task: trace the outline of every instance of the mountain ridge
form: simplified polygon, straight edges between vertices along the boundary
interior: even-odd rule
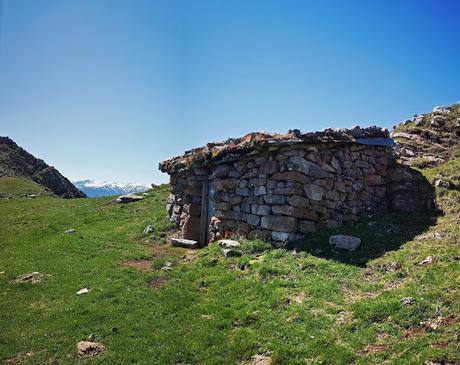
[[[28,178],[50,190],[56,195],[66,198],[78,198],[87,197],[84,193],[79,190],[65,177],[55,168],[47,164],[42,160],[35,157],[24,149],[16,144],[11,138],[0,136],[0,177],[13,177]]]

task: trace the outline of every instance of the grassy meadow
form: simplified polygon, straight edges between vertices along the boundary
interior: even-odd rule
[[[45,195],[33,198],[0,199],[0,361],[11,364],[252,364],[254,355],[263,355],[274,364],[446,364],[460,362],[460,220],[458,212],[443,216],[397,214],[365,221],[356,226],[317,234],[293,250],[276,249],[261,241],[243,241],[241,257],[225,258],[216,244],[194,251],[171,247],[167,241],[174,231],[166,216],[165,208],[168,186],[149,191],[144,201],[122,205],[113,202],[113,198],[79,199],[67,200]],[[333,251],[327,245],[328,234],[337,232],[362,237],[364,247],[352,254]],[[77,356],[76,343],[89,338],[102,342],[107,350],[95,357]],[[38,271],[36,283],[15,281],[17,276]],[[144,236],[142,232],[147,225],[154,226],[154,232]],[[435,258],[431,264],[419,264],[428,256]],[[89,294],[76,295],[81,288],[89,288]],[[448,196],[450,192],[437,188],[439,195]],[[75,229],[75,233],[64,233],[69,229]]]

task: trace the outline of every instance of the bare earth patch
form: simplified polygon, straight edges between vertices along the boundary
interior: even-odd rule
[[[406,337],[413,337],[419,334],[424,333],[428,331],[433,331],[437,330],[440,326],[447,326],[451,325],[455,323],[455,317],[451,315],[447,317],[440,317],[424,322],[420,322],[420,325],[412,327],[407,330],[404,335]]]
[[[101,343],[97,342],[85,341],[79,341],[76,346],[77,349],[77,353],[82,356],[89,357],[98,356],[101,352],[105,351],[105,346]]]
[[[152,262],[148,260],[130,260],[123,262],[123,266],[137,269],[141,271],[151,271],[152,269]]]
[[[26,353],[20,353],[6,360],[5,359],[5,364],[19,364],[27,357],[29,357],[33,355],[33,353],[32,352],[28,352]]]
[[[148,282],[148,286],[151,288],[156,288],[161,286],[170,280],[169,279],[169,278],[165,276],[162,276],[155,278],[151,280]]]
[[[381,344],[379,345],[368,345],[365,349],[358,353],[362,355],[373,354],[383,352],[387,350],[390,346],[390,345],[385,344]]]

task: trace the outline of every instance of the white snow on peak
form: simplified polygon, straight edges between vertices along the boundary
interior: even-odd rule
[[[120,195],[130,193],[136,193],[143,192],[149,189],[150,187],[146,185],[135,183],[124,183],[114,182],[103,180],[96,180],[86,179],[88,180],[73,181],[73,184],[79,189],[85,193],[90,197],[109,196],[116,195]]]

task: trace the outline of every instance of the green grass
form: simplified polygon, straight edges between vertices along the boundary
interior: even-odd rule
[[[165,238],[174,233],[165,213],[167,187],[163,186],[149,193],[144,201],[123,205],[113,203],[112,198],[66,200],[48,196],[26,199],[0,200],[0,273],[0,316],[0,361],[12,358],[26,364],[245,364],[256,354],[269,354],[274,364],[422,364],[427,360],[460,360],[458,317],[460,313],[460,226],[456,215],[440,217],[405,215],[393,215],[372,220],[337,231],[322,232],[299,245],[296,251],[273,249],[266,243],[258,241],[243,242],[241,257],[225,259],[216,244],[194,252],[170,247]],[[327,243],[328,234],[337,232],[355,234],[363,239],[363,248],[354,254],[344,254],[331,250]],[[87,339],[90,334],[106,345],[107,351],[92,359],[76,356],[75,343]],[[16,276],[36,270],[44,275],[40,283],[13,283]],[[154,233],[145,237],[141,232],[148,223],[154,226]],[[399,301],[408,295],[417,299],[413,305],[404,305]],[[429,266],[418,265],[429,254],[436,260]],[[136,259],[148,264],[141,271],[131,266]],[[77,296],[76,291],[84,287],[89,287],[89,294]],[[160,269],[168,261],[172,263],[171,272]],[[68,228],[76,229],[76,234],[65,234]],[[439,326],[419,325],[439,321]],[[147,285],[156,278],[157,287]]]
[[[0,177],[0,193],[6,196],[18,196],[22,195],[44,193],[44,188],[40,185],[29,179],[24,178],[12,177]]]

